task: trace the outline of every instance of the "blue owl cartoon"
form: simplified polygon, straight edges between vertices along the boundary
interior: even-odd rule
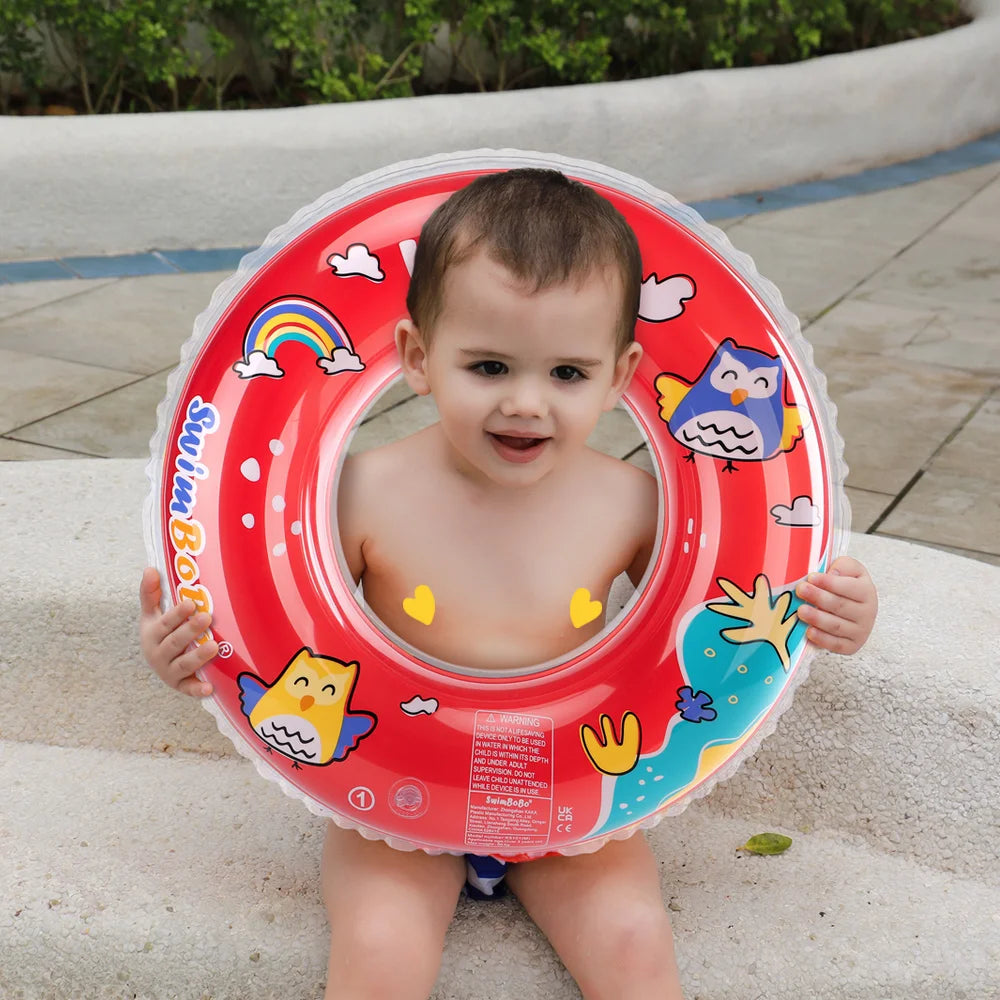
[[[308,648],[302,648],[270,686],[252,673],[241,673],[238,677],[242,710],[255,733],[267,746],[269,753],[275,750],[292,760],[295,768],[301,763],[323,765],[344,759],[375,726],[377,717],[367,712],[353,712],[348,709],[360,665],[313,654]]]
[[[803,433],[798,408],[785,402],[785,374],[781,359],[756,349],[739,346],[730,338],[720,344],[704,369],[693,383],[675,374],[664,372],[657,376],[654,384],[659,396],[660,414],[673,437],[688,450],[685,460],[693,462],[696,452],[726,461],[723,471],[736,472],[734,462],[763,461],[792,449]]]

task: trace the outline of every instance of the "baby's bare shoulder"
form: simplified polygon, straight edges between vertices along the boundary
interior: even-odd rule
[[[641,467],[601,452],[591,451],[588,457],[589,464],[584,473],[596,488],[593,494],[604,497],[608,504],[617,508],[638,509],[652,509],[655,515],[658,503],[658,488],[655,478]]]
[[[340,480],[340,502],[364,509],[374,503],[382,505],[405,493],[405,486],[426,478],[431,464],[429,443],[422,431],[396,441],[351,456],[345,461]]]

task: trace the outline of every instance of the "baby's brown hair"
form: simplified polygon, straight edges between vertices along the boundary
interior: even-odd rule
[[[620,354],[634,338],[642,279],[641,260],[636,236],[620,212],[595,190],[552,169],[520,168],[480,177],[451,196],[430,215],[419,235],[406,303],[413,322],[428,336],[443,307],[444,281],[448,268],[458,265],[480,247],[534,293],[572,279],[582,279],[596,269],[611,267],[619,272],[622,289],[620,316],[616,334],[616,354]]]

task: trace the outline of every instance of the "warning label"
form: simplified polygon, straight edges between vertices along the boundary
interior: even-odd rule
[[[494,851],[507,847],[538,847],[547,844],[551,825],[553,721],[549,717],[501,712],[477,711],[474,725],[469,800],[466,828],[466,844],[471,847],[488,845]]]

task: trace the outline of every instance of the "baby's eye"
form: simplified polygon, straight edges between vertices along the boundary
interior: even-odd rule
[[[293,680],[293,686],[299,685],[300,683],[305,685],[307,688],[309,685],[309,681],[307,677],[300,675]]]
[[[336,694],[336,689],[335,685],[331,684],[323,685],[322,691],[325,693],[329,693],[330,697],[334,697]]]
[[[486,377],[496,377],[506,373],[508,367],[503,363],[491,360],[474,363],[470,368],[472,371]]]
[[[588,377],[576,367],[569,365],[560,365],[553,369],[552,373],[557,380],[565,382],[574,382]]]

